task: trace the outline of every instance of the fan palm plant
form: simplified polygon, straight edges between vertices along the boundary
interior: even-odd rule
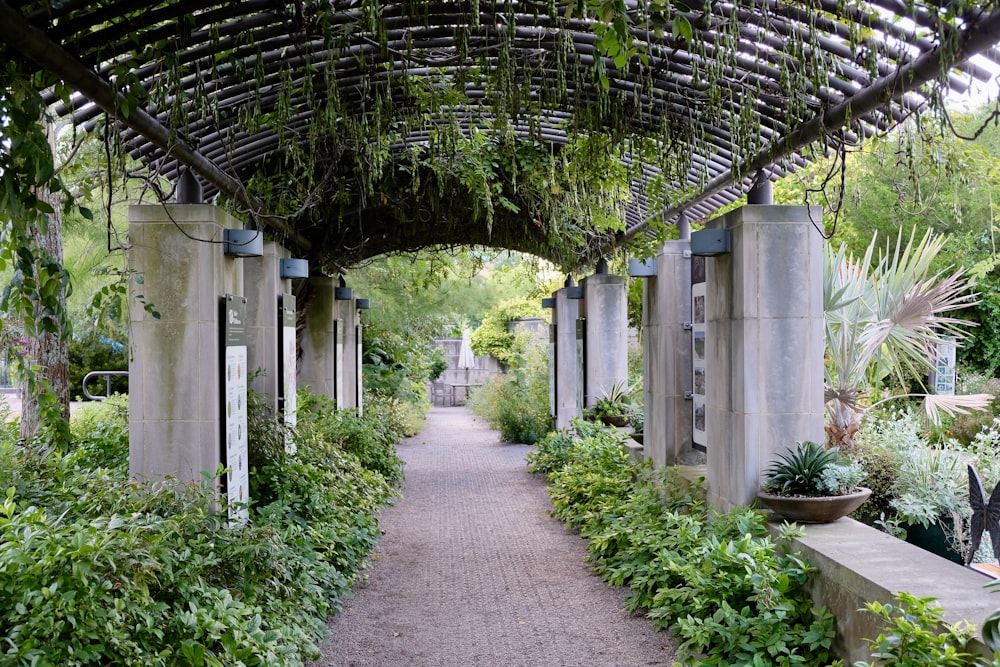
[[[864,413],[882,401],[863,407],[862,397],[888,379],[893,379],[902,386],[933,368],[936,357],[935,346],[945,335],[959,341],[967,337],[961,327],[972,323],[950,316],[954,311],[976,304],[973,283],[960,268],[951,273],[932,273],[932,262],[943,246],[944,238],[928,230],[918,242],[913,231],[904,247],[902,232],[898,236],[895,250],[874,258],[876,243],[874,238],[861,259],[851,256],[843,245],[838,251],[828,245],[825,257],[824,288],[827,351],[825,373],[825,388],[828,412],[827,434],[829,444],[848,450],[852,447]],[[946,396],[928,394],[904,394],[923,397],[923,408],[930,419],[937,423],[940,410],[952,415],[986,407],[993,398],[989,394]],[[896,394],[887,400],[903,397]]]

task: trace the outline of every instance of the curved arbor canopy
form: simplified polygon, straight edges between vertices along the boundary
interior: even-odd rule
[[[586,262],[629,240],[646,240],[685,214],[696,219],[733,200],[759,175],[774,179],[804,162],[815,148],[837,150],[890,127],[927,102],[940,103],[939,93],[991,75],[972,55],[999,62],[1000,15],[994,3],[861,0],[643,0],[509,1],[249,0],[245,1],[11,0],[0,3],[0,53],[18,65],[4,72],[9,81],[27,75],[54,115],[104,133],[110,147],[120,149],[120,168],[133,170],[138,161],[147,178],[176,180],[188,168],[229,207],[324,270],[334,271],[375,255],[438,244],[479,243],[531,252],[568,266]]]

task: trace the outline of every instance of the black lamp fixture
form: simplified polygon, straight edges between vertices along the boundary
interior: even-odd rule
[[[696,231],[692,233],[690,239],[691,254],[695,256],[704,256],[708,257],[731,253],[731,235],[729,230],[720,228],[713,228]]]
[[[566,278],[564,285],[566,298],[576,300],[583,299],[584,295],[584,290],[582,286],[578,286],[571,275]]]
[[[338,285],[334,291],[335,300],[353,300],[353,289],[346,286],[346,282],[342,274],[339,277]]]
[[[241,258],[259,257],[263,256],[263,234],[260,230],[242,229],[223,229],[224,255]]]
[[[628,270],[627,272],[630,277],[644,278],[657,276],[656,258],[650,258],[644,259],[630,258],[628,265]]]
[[[555,308],[555,298],[550,297],[541,299],[541,307],[544,309],[551,309]]]
[[[308,260],[296,258],[282,258],[279,263],[279,274],[282,279],[301,279],[308,278],[308,273],[309,269]]]
[[[370,309],[370,299],[366,298],[357,298],[355,301],[356,308],[359,310],[365,310]]]

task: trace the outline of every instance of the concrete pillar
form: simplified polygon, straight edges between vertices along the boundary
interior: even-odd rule
[[[340,409],[363,408],[360,361],[361,325],[353,290],[349,288],[339,288],[350,292],[349,298],[346,291],[341,295],[348,298],[338,298],[334,304],[335,317],[343,332],[342,357],[342,363],[339,367],[342,385],[342,398],[337,402]]]
[[[688,395],[692,389],[692,355],[691,332],[685,325],[691,321],[691,274],[690,241],[667,241],[656,258],[656,276],[644,279],[643,307],[644,396],[645,402],[644,456],[652,459],[657,467],[695,462],[701,457],[692,448],[692,402]]]
[[[202,483],[202,473],[214,475],[222,459],[221,420],[220,295],[243,293],[242,260],[225,256],[221,242],[224,227],[239,227],[241,223],[212,205],[130,206],[128,263],[135,274],[130,282],[130,473],[134,480],[155,483],[170,477],[182,483]]]
[[[554,405],[555,419],[555,427],[559,429],[569,427],[571,420],[582,416],[581,396],[582,392],[582,382],[577,339],[577,322],[579,315],[579,299],[568,299],[568,290],[576,289],[574,286],[560,289],[553,293],[554,303],[553,317],[555,328],[555,373],[554,377],[555,399]]]
[[[264,253],[262,257],[243,260],[243,264],[247,303],[248,328],[247,332],[248,356],[251,362],[251,372],[260,371],[251,382],[251,388],[261,394],[276,413],[279,409],[278,401],[282,381],[279,358],[279,328],[282,322],[279,318],[278,297],[283,293],[291,293],[291,280],[280,278],[280,260],[291,255],[286,249],[273,242],[264,243]]]
[[[807,207],[751,205],[732,212],[712,224],[730,230],[732,253],[708,258],[706,296],[707,403],[706,422],[709,497],[710,505],[722,511],[752,502],[759,488],[760,476],[778,453],[805,439],[823,442],[823,387],[824,321],[822,279],[822,239],[813,227]],[[822,212],[814,206],[811,219],[818,220]]]
[[[605,274],[594,274],[583,279],[584,298],[581,304],[581,317],[585,319],[586,335],[585,391],[584,404],[587,408],[593,407],[599,399],[606,396],[614,384],[628,384],[628,325],[624,277]]]
[[[338,360],[343,358],[343,327],[338,325],[334,300],[335,278],[318,276],[308,278],[310,299],[308,314],[300,343],[301,355],[298,366],[298,387],[310,387],[314,393],[330,397],[341,404],[343,391],[342,377],[338,371]]]

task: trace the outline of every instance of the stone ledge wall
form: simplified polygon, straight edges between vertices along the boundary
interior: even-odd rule
[[[818,605],[824,606],[836,617],[837,633],[834,649],[850,666],[859,660],[871,660],[865,639],[877,637],[881,630],[877,617],[862,610],[867,601],[890,603],[896,593],[906,591],[918,597],[935,597],[945,612],[945,621],[952,624],[963,620],[979,628],[987,615],[1000,608],[1000,596],[983,587],[992,580],[978,572],[953,563],[850,518],[843,518],[834,523],[805,526],[805,536],[794,539],[795,549],[819,571],[810,580],[811,593]],[[968,650],[992,657],[992,653],[978,638]],[[778,524],[771,524],[772,534],[777,535]]]

